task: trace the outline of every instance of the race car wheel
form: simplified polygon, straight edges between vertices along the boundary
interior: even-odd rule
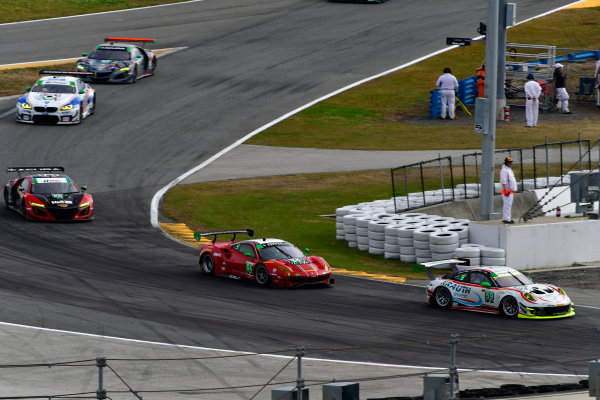
[[[28,219],[26,211],[26,204],[24,199],[22,199],[19,205],[19,212],[22,214],[23,218]]]
[[[443,287],[439,287],[434,293],[434,302],[437,307],[441,308],[448,309],[451,307],[452,303],[452,296],[450,292],[447,288]]]
[[[9,208],[8,190],[5,186],[4,191],[4,200],[6,208]]]
[[[153,66],[152,71],[153,73],[156,69],[157,63],[157,58],[155,55],[153,58]]]
[[[515,318],[518,316],[518,312],[519,308],[517,300],[513,297],[511,296],[507,296],[502,302],[501,306],[501,310],[503,315],[509,318]]]
[[[267,269],[264,265],[260,264],[255,267],[255,277],[256,283],[260,286],[264,286],[268,285],[269,281],[269,275]]]
[[[211,254],[210,253],[206,253],[202,255],[201,260],[201,269],[203,274],[208,275],[214,275],[215,271],[215,263],[213,258]]]
[[[90,106],[89,107],[89,114],[87,115],[91,115],[95,113],[96,107],[96,97],[95,95],[92,99],[92,102]]]

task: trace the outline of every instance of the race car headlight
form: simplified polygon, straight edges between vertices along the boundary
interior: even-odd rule
[[[77,65],[77,69],[84,71],[87,69],[85,67],[81,65]]]
[[[560,288],[557,288],[557,290],[561,295],[566,296],[566,294],[564,290]]]
[[[90,204],[89,200],[88,202],[82,203],[79,205],[79,209],[80,208],[88,207]]]
[[[61,111],[67,111],[72,110],[74,106],[72,105],[74,104],[68,104],[66,105],[65,105],[61,107]]]
[[[34,207],[45,208],[45,205],[41,203],[31,202],[30,201],[30,205]]]
[[[524,296],[526,299],[533,302],[536,301],[535,297],[530,293],[525,293]]]
[[[126,67],[121,68],[117,71],[122,72],[131,70],[131,67],[128,66]]]
[[[22,108],[25,109],[32,109],[32,106],[26,102],[22,102],[21,105]]]

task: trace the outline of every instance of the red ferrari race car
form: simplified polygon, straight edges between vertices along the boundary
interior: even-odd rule
[[[284,288],[310,284],[330,285],[335,283],[331,275],[331,269],[327,262],[321,257],[308,255],[308,248],[305,254],[297,247],[290,243],[280,239],[266,238],[235,241],[236,233],[243,233],[252,237],[254,233],[249,229],[239,230],[199,233],[195,233],[194,237],[199,241],[206,236],[213,236],[212,242],[202,246],[199,261],[202,273],[209,275],[224,275],[236,278],[244,278],[255,282],[260,286],[266,286],[270,284]],[[216,241],[218,235],[233,234],[233,238],[229,241]]]
[[[83,192],[87,188],[83,186],[79,187],[67,176],[55,172],[64,172],[64,167],[7,167],[6,172],[17,172],[19,177],[8,182],[4,188],[4,200],[7,208],[17,211],[27,220],[64,221],[93,220],[93,200],[91,195]],[[35,174],[20,176],[23,171],[36,172]]]

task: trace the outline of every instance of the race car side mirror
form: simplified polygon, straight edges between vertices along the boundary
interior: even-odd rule
[[[19,186],[17,190],[20,191],[24,191],[24,187],[20,186],[20,188]]]
[[[81,189],[85,191],[86,189],[87,191],[87,186],[83,185],[82,187],[81,185]]]
[[[253,253],[247,252],[242,254],[244,254],[244,255],[250,258],[254,258],[252,254]]]
[[[304,252],[306,253],[304,254],[308,256],[310,252],[309,248],[305,248]]]
[[[488,282],[482,282],[481,285],[482,286],[489,289],[490,287],[491,289],[491,284]]]
[[[142,58],[142,56],[141,55],[137,55],[136,58]]]
[[[26,87],[25,89],[28,93],[31,89],[31,87]]]
[[[85,94],[85,90],[83,89],[82,88],[79,92],[79,94]]]
[[[87,57],[88,55],[88,53],[84,53],[86,52],[82,53],[82,56]]]

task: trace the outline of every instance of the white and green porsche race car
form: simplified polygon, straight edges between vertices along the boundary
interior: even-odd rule
[[[423,263],[430,281],[426,289],[428,303],[437,307],[449,309],[457,309],[500,314],[511,318],[548,319],[570,317],[576,315],[571,300],[561,288],[548,284],[535,283],[516,269],[503,266],[479,267],[469,268],[464,266],[465,261],[456,259]],[[453,272],[435,278],[430,268],[452,268]]]

